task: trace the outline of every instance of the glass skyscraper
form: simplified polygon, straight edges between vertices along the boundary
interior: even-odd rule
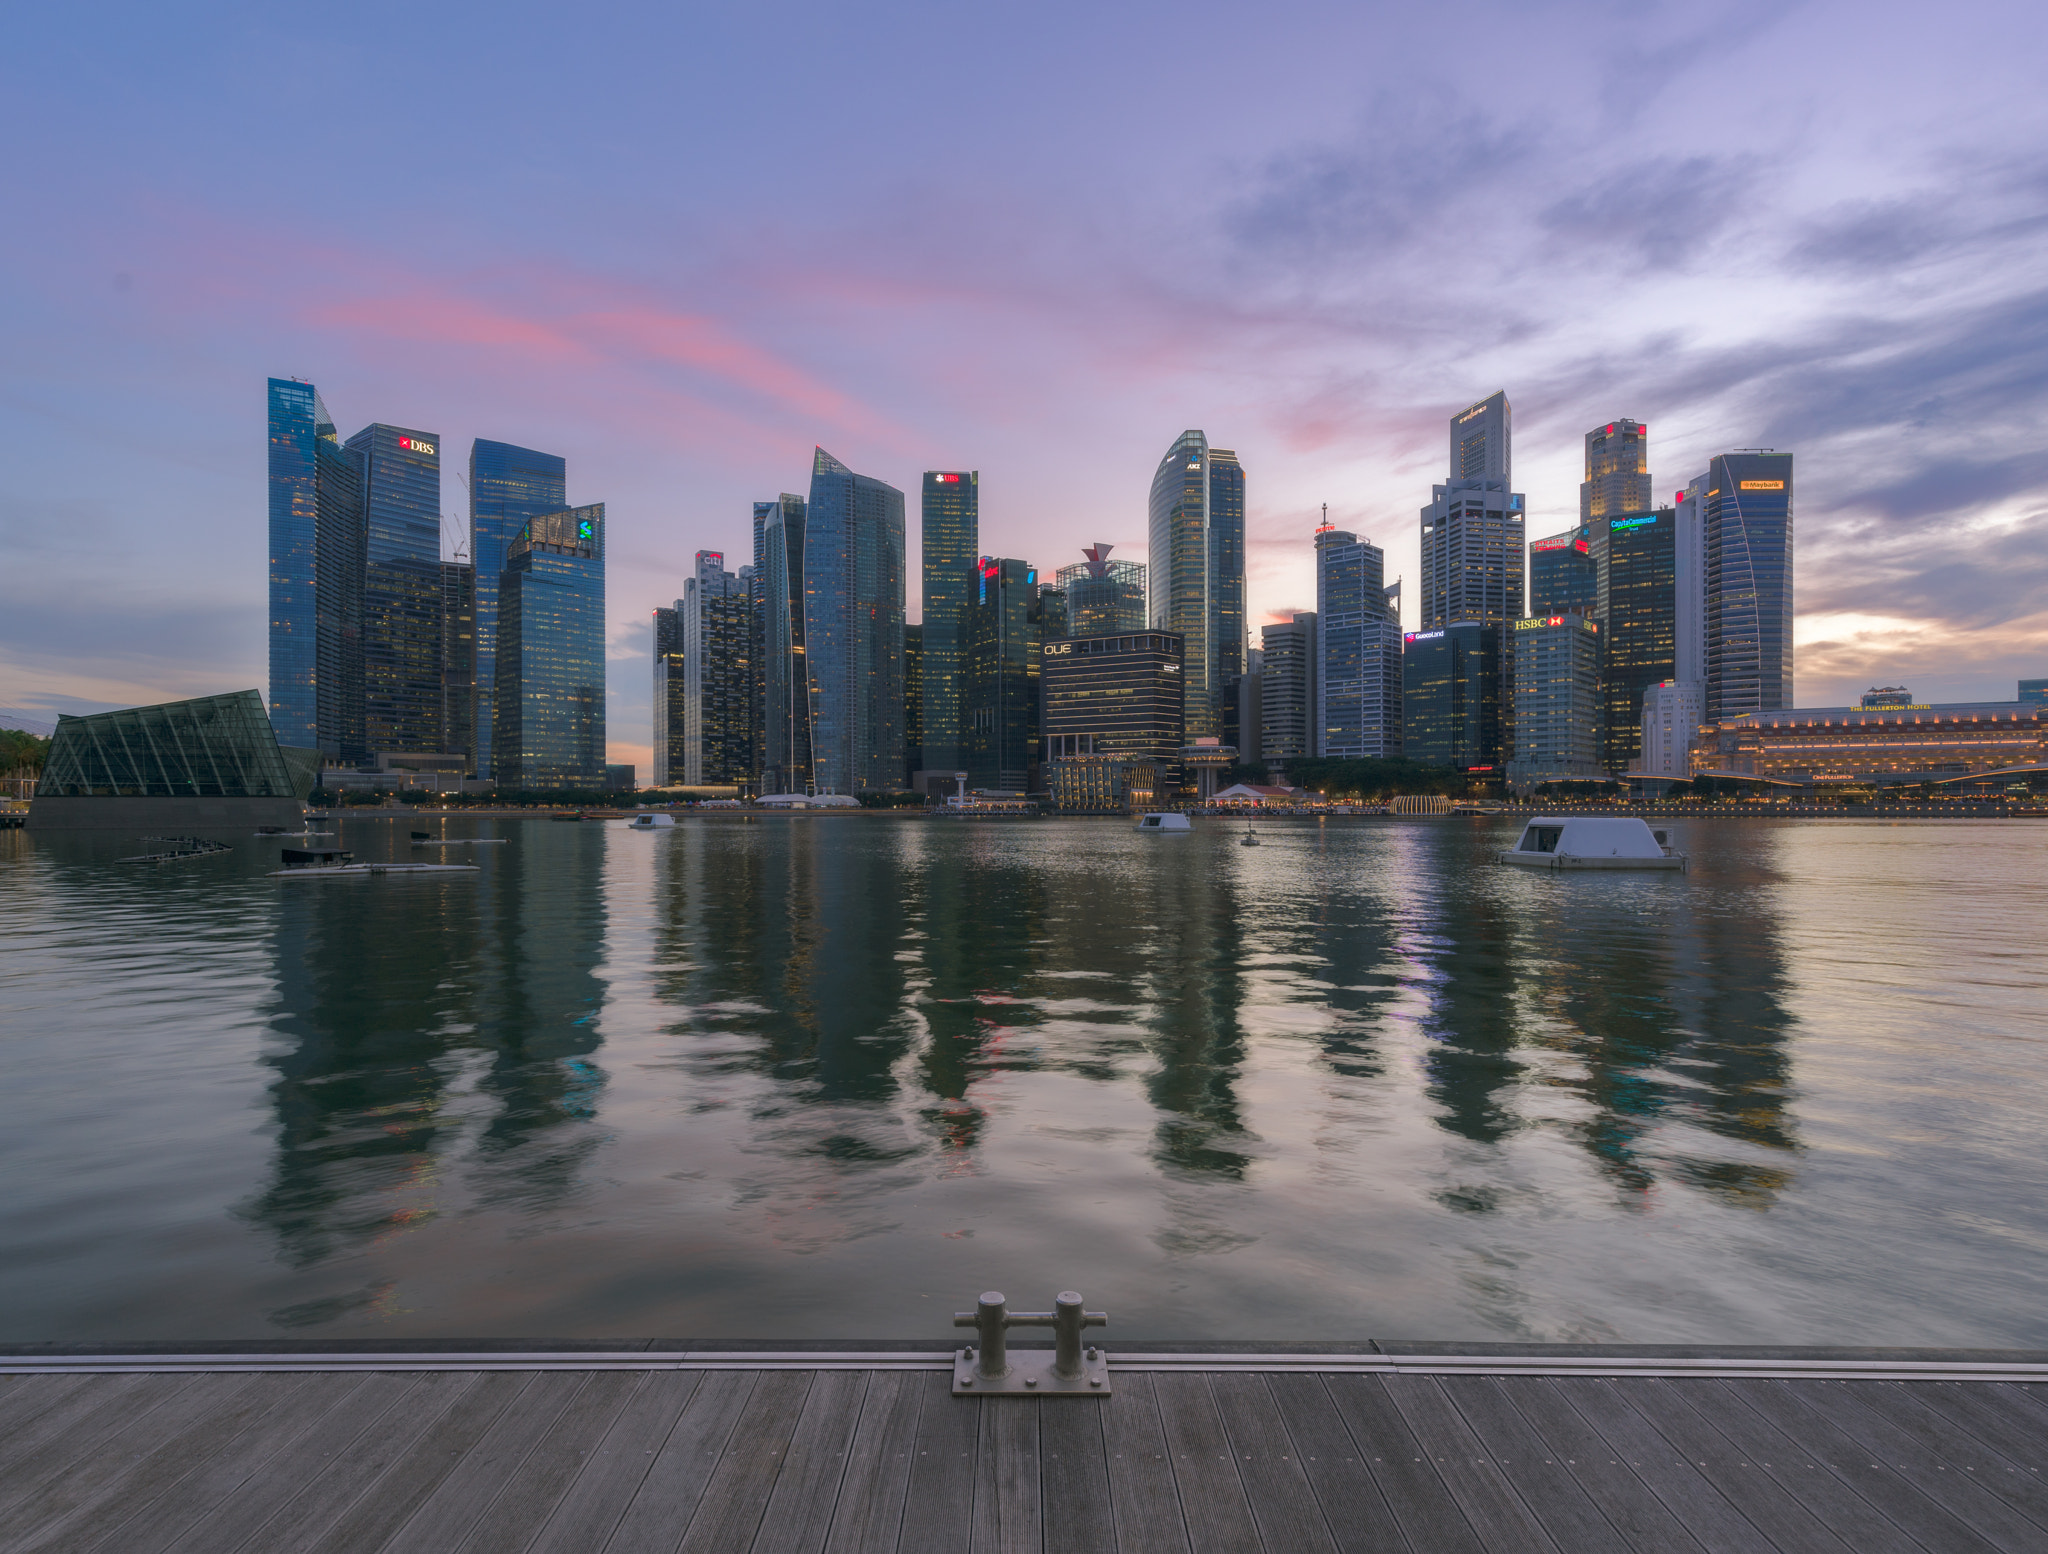
[[[491,777],[492,713],[497,633],[497,588],[514,538],[529,519],[567,508],[565,459],[503,442],[473,440],[469,463],[469,548],[477,579],[476,749],[478,777]]]
[[[1172,790],[1184,741],[1184,646],[1177,635],[1143,630],[1124,634],[1047,639],[1041,646],[1044,731],[1043,758],[1047,764],[1048,787],[1062,810],[1107,810],[1154,803]]]
[[[512,542],[499,583],[499,634],[495,681],[495,777],[501,788],[533,790],[601,787],[605,776],[604,505],[598,503],[529,519]]]
[[[354,762],[364,754],[362,691],[362,594],[364,555],[363,465],[359,455],[341,446],[332,418],[312,384],[271,378],[268,382],[269,611],[269,714],[281,744],[319,750],[325,758]]]
[[[964,765],[972,788],[1028,792],[1038,759],[1040,650],[1045,639],[1038,618],[1037,572],[1021,560],[979,558],[976,564],[976,585],[968,616]]]
[[[1502,631],[1494,622],[1462,621],[1405,634],[1403,663],[1404,756],[1411,760],[1463,770],[1495,771],[1501,763],[1504,740],[1502,726],[1504,677],[1499,659]]]
[[[1516,662],[1514,674],[1515,757],[1509,769],[1517,784],[1572,779],[1596,779],[1602,776],[1601,633],[1598,624],[1576,613],[1527,618],[1515,623],[1511,638]]]
[[[1592,530],[1585,524],[1558,534],[1529,542],[1529,607],[1534,617],[1575,613],[1590,619],[1597,613],[1598,573],[1592,554]]]
[[[1750,713],[1775,712],[1793,705],[1793,455],[1757,450],[1724,454],[1710,461],[1704,505],[1705,589],[1705,721],[1713,725]]]
[[[1312,754],[1350,759],[1398,756],[1402,748],[1401,676],[1402,638],[1385,590],[1383,550],[1351,533],[1326,527],[1316,533],[1317,589],[1315,687]]]
[[[672,608],[657,607],[653,612],[653,676],[652,729],[653,787],[664,787],[682,782],[685,766],[683,735],[686,724],[684,697],[686,681],[681,620],[682,603],[679,599]]]
[[[757,694],[761,723],[758,758],[762,794],[814,793],[811,695],[806,650],[805,552],[807,519],[805,498],[784,492],[777,501],[754,503],[755,587],[753,601],[759,680]]]
[[[903,717],[903,633],[905,622],[905,546],[903,493],[878,479],[859,475],[819,447],[815,453],[804,538],[805,655],[810,683],[813,779],[819,792],[849,794],[900,789],[905,767]]]
[[[442,649],[441,654],[443,694],[441,718],[445,751],[465,757],[465,776],[474,776],[477,754],[474,743],[476,678],[475,655],[476,617],[476,572],[470,562],[446,561],[441,564],[442,593],[441,608]]]
[[[1055,586],[1067,597],[1067,633],[1075,637],[1127,633],[1147,630],[1145,564],[1108,559],[1113,546],[1099,542],[1083,549],[1084,561],[1058,569]]]
[[[442,749],[440,472],[437,434],[375,422],[349,438],[346,446],[361,459],[364,475],[363,683],[365,741],[369,752],[428,752]]]
[[[1433,501],[1421,511],[1422,596],[1419,622],[1425,630],[1457,621],[1485,621],[1504,627],[1524,614],[1524,497],[1511,491],[1511,411],[1503,391],[1473,405],[1452,419],[1450,430],[1451,479],[1433,487]]]
[[[1593,527],[1598,578],[1598,601],[1594,615],[1601,625],[1604,720],[1601,756],[1609,772],[1618,774],[1634,768],[1640,755],[1644,694],[1651,688],[1675,677],[1677,634],[1677,527],[1675,510],[1665,508],[1598,519]]]
[[[1260,720],[1261,750],[1244,758],[1278,762],[1315,754],[1317,633],[1318,621],[1314,612],[1294,612],[1291,621],[1264,625],[1262,632],[1261,713]]]
[[[1156,469],[1148,504],[1149,626],[1181,635],[1186,647],[1186,731],[1188,739],[1217,736],[1221,723],[1221,697],[1224,680],[1243,673],[1245,622],[1244,555],[1245,478],[1234,452],[1210,448],[1202,430],[1189,430],[1176,440]]]
[[[751,566],[736,574],[725,571],[723,553],[700,551],[695,556],[695,576],[686,580],[684,597],[678,601],[684,667],[682,781],[691,784],[747,784],[754,770],[752,689]]]
[[[962,770],[967,614],[973,598],[978,539],[978,471],[928,471],[923,475],[921,522],[923,624],[920,723],[923,770]]]

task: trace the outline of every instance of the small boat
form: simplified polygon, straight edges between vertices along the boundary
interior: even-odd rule
[[[638,831],[648,831],[674,827],[674,817],[666,813],[644,813],[634,817],[625,828]]]
[[[1246,847],[1254,847],[1259,846],[1260,842],[1254,829],[1249,826],[1240,841],[1240,845]]]
[[[1639,817],[1570,817],[1535,817],[1528,821],[1516,847],[1496,854],[1497,863],[1554,869],[1655,869],[1687,871],[1690,860],[1667,845],[1668,832],[1654,831]]]
[[[1174,812],[1155,812],[1144,814],[1138,821],[1136,829],[1144,833],[1184,833],[1192,830],[1191,822],[1185,814]]]

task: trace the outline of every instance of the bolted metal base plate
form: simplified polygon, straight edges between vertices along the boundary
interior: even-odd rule
[[[972,1346],[955,1351],[953,1393],[957,1396],[995,1395],[1006,1396],[1108,1396],[1111,1390],[1106,1353],[1097,1346],[1084,1350],[1081,1377],[1069,1379],[1053,1374],[1054,1350],[1008,1349],[1009,1373],[998,1381],[988,1381],[976,1375],[977,1352]]]

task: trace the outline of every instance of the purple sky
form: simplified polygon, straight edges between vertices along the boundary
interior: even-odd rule
[[[2016,676],[2048,674],[2048,111],[2038,79],[2048,25],[2037,5],[1950,5],[963,5],[33,7],[12,12],[0,75],[7,241],[0,249],[0,704],[45,715],[262,684],[265,672],[264,378],[313,379],[346,432],[378,419],[441,433],[449,514],[467,510],[454,470],[479,434],[565,454],[572,502],[609,502],[613,757],[647,763],[648,610],[674,598],[698,547],[746,559],[751,501],[805,487],[813,443],[908,493],[925,467],[981,469],[983,549],[1056,567],[1099,538],[1143,560],[1144,498],[1156,459],[1187,426],[1237,450],[1249,474],[1253,619],[1313,605],[1309,535],[1320,507],[1388,548],[1390,575],[1415,573],[1418,509],[1443,471],[1447,415],[1505,386],[1534,536],[1575,518],[1583,431],[1621,414],[1648,421],[1657,490],[1666,497],[1724,448],[1767,444],[1799,453],[1797,701],[1839,704],[1872,683],[1906,682],[1925,699],[2011,698]]]

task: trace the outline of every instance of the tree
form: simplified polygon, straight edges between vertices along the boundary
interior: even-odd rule
[[[37,776],[43,771],[52,740],[16,729],[0,729],[0,776]]]

